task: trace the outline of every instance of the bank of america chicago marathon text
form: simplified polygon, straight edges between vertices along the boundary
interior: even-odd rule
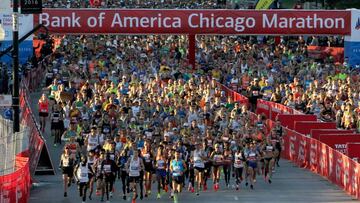
[[[104,12],[100,12],[97,16],[90,16],[83,20],[84,17],[76,14],[76,12],[69,12],[69,15],[65,16],[56,16],[45,13],[39,15],[39,23],[43,23],[45,26],[55,28],[99,28],[103,27],[120,28],[162,28],[175,29],[179,28],[200,29],[232,29],[237,32],[242,32],[248,29],[260,28],[265,29],[272,29],[276,28],[285,29],[289,29],[293,28],[298,29],[345,29],[345,19],[341,17],[324,18],[320,17],[316,14],[309,15],[302,17],[279,17],[278,14],[261,14],[261,27],[258,27],[258,22],[255,17],[246,17],[242,16],[232,17],[216,16],[213,14],[193,13],[184,17],[165,16],[159,13],[155,16],[142,16],[138,17],[132,16],[124,16],[119,13],[114,13],[110,15]],[[111,24],[108,20],[107,16],[111,17]]]

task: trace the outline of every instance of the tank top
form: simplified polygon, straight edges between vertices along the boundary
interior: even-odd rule
[[[87,166],[88,165],[84,166],[80,165],[78,169],[77,170],[77,176],[78,180],[82,183],[85,183],[89,181],[89,176],[88,178],[89,170]]]
[[[218,165],[222,164],[222,160],[223,156],[224,155],[217,153],[216,152],[213,158],[216,165]]]
[[[144,160],[145,163],[143,164],[148,164],[146,165],[151,164],[152,160],[151,159],[151,154],[148,152],[143,152],[143,156]]]
[[[68,146],[70,151],[74,154],[76,154],[77,148],[77,143],[68,143],[67,146]]]
[[[159,159],[158,161],[157,159],[157,169],[162,170],[164,170],[166,165],[165,161],[163,159]]]
[[[205,167],[204,162],[202,159],[203,152],[200,150],[195,150],[194,153],[194,167],[203,168]]]
[[[63,155],[62,162],[62,167],[70,167],[72,163],[71,164],[71,160],[70,156],[67,156]]]
[[[104,160],[102,164],[103,166],[103,170],[105,174],[107,174],[111,173],[111,164],[106,160]]]
[[[174,160],[173,159],[171,163],[173,170],[172,175],[175,176],[181,176],[181,174],[184,170],[184,169],[183,165],[182,160],[177,160],[179,161]]]
[[[268,152],[272,152],[274,149],[275,148],[271,145],[266,145],[265,150]]]
[[[60,112],[59,111],[55,111],[53,112],[52,121],[50,122],[54,123],[58,123],[60,118]]]
[[[249,151],[248,156],[248,160],[252,162],[256,162],[256,152],[252,151]]]
[[[236,168],[240,168],[244,167],[243,161],[241,160],[242,158],[242,154],[240,153],[235,153],[234,167]]]
[[[39,111],[43,113],[48,113],[48,105],[49,105],[47,100],[45,101],[39,101]]]
[[[136,177],[140,176],[140,160],[138,157],[137,160],[133,160],[135,159],[132,157],[130,162],[129,171],[129,176],[132,177]]]
[[[88,138],[87,151],[94,150],[99,144],[99,139],[98,135],[94,135],[96,136],[94,137],[91,135],[89,135]]]

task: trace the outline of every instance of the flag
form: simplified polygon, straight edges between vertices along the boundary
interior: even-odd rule
[[[255,9],[257,10],[264,9],[269,9],[269,7],[273,4],[275,0],[259,0],[256,5]]]

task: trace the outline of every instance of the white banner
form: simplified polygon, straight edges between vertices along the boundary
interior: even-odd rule
[[[13,21],[11,12],[6,14],[0,14],[0,22],[1,26],[5,33],[5,37],[4,41],[12,41],[12,25]],[[20,13],[19,18],[19,38],[20,38],[29,32],[33,29],[33,15],[21,15]],[[32,40],[34,36],[30,35],[26,40]]]

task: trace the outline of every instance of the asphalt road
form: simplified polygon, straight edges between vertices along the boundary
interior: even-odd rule
[[[316,203],[332,203],[358,202],[348,195],[336,186],[319,176],[312,173],[307,170],[299,168],[287,160],[280,160],[281,167],[277,169],[274,175],[272,184],[265,183],[262,177],[259,177],[253,191],[243,183],[239,191],[232,188],[226,189],[222,180],[222,184],[219,191],[214,192],[210,186],[208,191],[202,193],[198,196],[185,190],[179,197],[179,202],[189,203],[193,202],[220,203],[225,203],[240,202],[244,203],[261,202],[273,203],[302,202],[307,203],[311,202]],[[35,177],[38,182],[31,190],[30,203],[79,203],[82,201],[78,194],[76,186],[72,185],[69,189],[68,193],[68,197],[63,197],[63,188],[62,184],[61,173],[57,168],[59,161],[60,152],[62,147],[53,147],[53,137],[50,136],[50,126],[47,126],[45,136],[48,146],[57,174],[52,176],[37,176]],[[167,202],[172,202],[168,195],[163,195],[162,199],[156,199],[156,184],[153,184],[153,191],[151,196],[142,200],[137,199],[137,202],[154,202],[158,203]],[[121,186],[118,180],[115,185],[116,190],[113,198],[109,201],[114,202],[130,202],[130,200],[124,201],[122,198]],[[33,110],[37,110],[37,101],[41,94],[33,94],[32,97]],[[100,202],[100,198],[95,196],[92,201],[88,200],[86,202]],[[233,178],[230,184],[234,184]]]

